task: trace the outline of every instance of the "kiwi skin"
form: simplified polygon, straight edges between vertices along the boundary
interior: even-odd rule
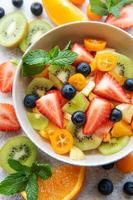
[[[8,163],[8,159],[16,159],[17,161],[17,157],[20,156],[19,153],[21,154],[21,160],[19,160],[22,164],[27,166],[31,167],[31,165],[35,162],[37,154],[37,149],[36,147],[27,137],[23,136],[18,136],[13,138],[12,138],[7,141],[1,149],[0,152],[0,165],[3,169],[9,173],[14,173],[15,171],[10,167]],[[26,153],[29,155],[22,155],[22,151],[27,151]],[[26,157],[27,156],[29,157]]]

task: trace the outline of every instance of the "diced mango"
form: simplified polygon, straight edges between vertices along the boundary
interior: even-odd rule
[[[111,132],[112,137],[117,137],[128,136],[132,136],[133,134],[133,132],[130,125],[129,125],[125,122],[124,121],[120,121],[120,122],[115,123]]]
[[[97,97],[98,96],[93,93],[90,93],[89,98],[90,101],[94,100],[93,99]]]
[[[103,142],[109,142],[111,138],[111,137],[110,133],[109,133],[105,134],[105,135],[103,139]]]

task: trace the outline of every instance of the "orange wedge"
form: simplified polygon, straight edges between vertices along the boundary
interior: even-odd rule
[[[87,20],[87,18],[83,12],[69,1],[70,0],[42,0],[44,7],[50,19],[57,25],[59,25],[74,21],[80,21]]]
[[[38,196],[38,200],[72,200],[80,191],[83,185],[83,183],[85,176],[85,169],[84,167],[80,167],[69,165],[61,165],[63,166],[59,166],[54,169],[51,177],[45,181],[41,179],[38,180],[39,191]],[[26,195],[24,191],[22,194],[22,195],[25,200],[26,200]]]

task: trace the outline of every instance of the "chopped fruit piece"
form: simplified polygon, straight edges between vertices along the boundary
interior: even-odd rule
[[[123,84],[125,80],[125,78],[124,77],[120,75],[115,73],[116,72],[111,71],[108,73],[112,75],[111,76],[115,78],[119,83],[120,85],[124,85]]]
[[[98,128],[108,119],[111,111],[111,104],[105,100],[98,98],[96,98],[92,100],[86,114],[87,116],[87,121],[84,128],[84,134],[87,135],[92,135],[96,130]]]
[[[82,74],[86,77],[91,73],[91,68],[89,64],[85,62],[83,62],[79,63],[76,67],[76,71],[77,73],[81,73]]]
[[[85,39],[84,41],[84,45],[86,49],[86,50],[91,51],[95,51],[93,52],[98,51],[99,51],[104,49],[107,43],[106,41],[101,40],[89,39]]]
[[[44,130],[40,130],[39,133],[44,139],[49,140],[50,140],[49,134]]]
[[[103,139],[107,138],[108,133],[110,135],[109,133],[113,126],[113,122],[112,122],[109,120],[108,120],[103,124],[96,130],[94,134],[98,136]]]
[[[111,132],[112,137],[117,137],[128,136],[132,136],[133,135],[133,131],[131,130],[131,126],[126,123],[127,122],[121,121],[116,123],[115,123]]]
[[[86,1],[84,0],[69,0],[69,1],[77,6],[82,6],[82,4]]]
[[[18,131],[20,128],[20,126],[16,116],[15,111],[12,105],[4,103],[0,103],[0,131],[4,131],[8,132],[13,131]]]
[[[57,95],[58,94],[53,93],[52,94],[48,94],[42,97],[38,100],[36,102],[36,106],[40,113],[41,113],[54,123],[56,125],[61,128],[63,127],[63,116],[61,108],[60,101]]]
[[[65,119],[70,121],[71,119],[71,115],[68,113],[64,113],[64,117]]]
[[[96,69],[96,64],[95,59],[90,63],[91,69],[91,70],[93,73]]]
[[[89,95],[89,99],[91,102],[94,98],[98,97],[98,96],[91,92],[91,94]]]
[[[103,77],[103,76],[105,73],[101,71],[97,71],[96,73],[95,82],[97,84],[100,82]]]
[[[122,114],[122,116],[123,120],[130,124],[132,120],[133,116],[133,105],[129,104],[119,104],[116,108],[120,110],[121,110]]]
[[[124,83],[123,87],[127,90],[129,91],[133,91],[133,78],[128,78],[130,79],[127,79]]]
[[[110,120],[113,122],[117,122],[121,120],[122,118],[122,114],[121,110],[117,109],[118,108],[113,108],[110,115]]]
[[[77,73],[73,75],[69,78],[68,82],[72,85],[79,91],[81,91],[86,85],[87,84],[86,79],[81,73]]]
[[[94,90],[93,91],[95,94],[105,98],[117,101],[123,103],[130,103],[130,99],[129,98],[126,94],[122,87],[120,85],[110,74],[106,73],[105,73],[102,78],[96,86]]]
[[[99,15],[98,15],[95,13],[91,11],[91,7],[90,4],[88,4],[86,9],[86,13],[90,21],[91,20],[99,20],[103,17]]]
[[[109,17],[107,17],[106,23],[108,23],[123,29],[127,29],[133,27],[133,5],[129,5],[125,6],[125,7],[121,9],[120,13],[120,17],[117,18],[112,15],[109,15]]]
[[[117,160],[116,166],[118,169],[119,170],[122,172],[126,173],[130,173],[133,172],[133,151],[132,153],[122,159],[118,161]]]
[[[47,94],[51,94],[55,93],[58,97],[60,104],[63,105],[64,100],[62,95],[60,91],[55,89],[56,90],[51,90],[47,92]]]
[[[7,93],[12,91],[13,80],[15,73],[15,67],[11,62],[7,62],[0,65],[0,91],[4,93]]]
[[[61,90],[61,93],[63,97],[69,100],[70,100],[75,96],[76,92],[75,86],[74,88],[71,84],[65,84]]]
[[[90,80],[86,86],[87,87],[83,88],[82,92],[81,90],[82,94],[83,94],[87,97],[88,97],[90,93],[91,93],[95,86],[95,82],[91,80]]]
[[[72,148],[73,144],[74,143],[73,138],[71,133],[65,129],[61,129],[56,131],[51,135],[48,136],[50,136],[50,140],[54,151],[59,154],[65,154],[69,152],[70,152],[71,148]]]
[[[85,113],[81,111],[76,111],[78,112],[74,112],[72,115],[72,119],[71,117],[73,124],[74,124],[78,127],[82,127],[85,123],[86,121],[86,117]]]
[[[47,133],[50,137],[50,135],[55,134],[53,133],[61,129],[58,128],[60,127],[55,126],[53,123],[49,122],[48,126],[46,127],[44,131],[46,132],[46,135]],[[42,133],[43,135],[43,132]],[[45,133],[44,133],[44,134],[45,134]]]
[[[97,69],[101,71],[106,71],[104,72],[108,71],[111,71],[117,64],[117,59],[116,55],[110,52],[105,52],[101,53],[98,53],[95,58],[96,65]]]
[[[93,56],[81,45],[77,43],[75,43],[72,47],[72,51],[76,52],[78,55],[79,55],[74,63],[76,65],[82,62],[86,62],[89,63],[93,61]]]
[[[81,160],[85,159],[85,154],[82,152],[84,151],[82,151],[78,148],[74,146],[74,148],[73,146],[70,152],[70,156],[69,154],[70,159],[75,160]]]
[[[133,130],[133,119],[131,124],[132,132]]]
[[[33,77],[43,77],[48,78],[48,66],[46,66],[44,70],[39,74],[37,74]]]
[[[111,137],[110,133],[106,133],[108,134],[105,134],[103,138],[103,142],[110,142],[111,138]]]
[[[32,109],[33,114],[34,113],[39,113],[38,109],[35,107]]]

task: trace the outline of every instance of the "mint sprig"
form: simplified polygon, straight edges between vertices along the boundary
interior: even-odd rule
[[[36,162],[30,167],[23,165],[18,161],[10,159],[8,162],[11,168],[12,167],[17,172],[10,175],[5,178],[0,184],[0,194],[3,194],[8,196],[11,195],[25,191],[27,196],[27,200],[37,200],[38,194],[38,185],[37,181],[38,177],[39,177],[45,180],[49,178],[52,174],[51,167],[49,164],[44,164]]]
[[[34,50],[28,53],[24,56],[22,60],[23,60],[23,66],[22,68],[23,76],[32,76],[36,74],[40,73],[44,70],[45,66],[46,65],[50,65],[50,64],[54,65],[58,65],[63,66],[72,64],[74,62],[78,55],[74,52],[70,50],[70,46],[71,44],[70,42],[66,45],[65,49],[61,50],[60,49],[58,46],[55,47],[48,52],[44,50],[38,49],[39,50]]]
[[[115,16],[115,17],[119,17],[120,16],[120,12],[122,8],[126,5],[132,4],[133,2],[133,0],[108,0],[104,1],[100,0],[90,0],[91,8],[92,12],[93,12],[101,16],[105,16],[111,14]]]

